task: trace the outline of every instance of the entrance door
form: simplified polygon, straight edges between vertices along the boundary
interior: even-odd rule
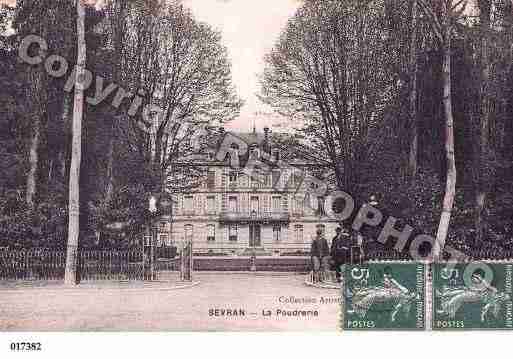
[[[249,246],[253,248],[256,247],[260,247],[261,245],[261,226],[257,224],[250,224],[249,227]]]

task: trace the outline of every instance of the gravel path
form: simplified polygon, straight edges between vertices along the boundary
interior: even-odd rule
[[[9,288],[3,283],[0,287],[0,331],[7,331],[333,331],[337,330],[339,311],[338,294],[336,290],[314,288],[304,285],[305,276],[296,275],[272,275],[197,273],[193,279],[201,283],[191,288],[167,290],[162,286],[142,286],[128,290],[122,286],[95,286],[83,287],[76,290],[63,289],[54,284],[37,288],[18,286]],[[227,310],[233,310],[229,316]]]

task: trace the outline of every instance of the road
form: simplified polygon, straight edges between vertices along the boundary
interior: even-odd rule
[[[304,285],[304,276],[294,275],[273,275],[198,273],[193,277],[201,284],[185,289],[165,290],[159,287],[128,290],[114,287],[71,290],[52,287],[12,289],[0,287],[0,331],[333,331],[337,330],[339,313],[338,290],[313,288]],[[293,315],[303,314],[306,316],[283,316],[287,312]],[[293,313],[294,309],[306,313]]]

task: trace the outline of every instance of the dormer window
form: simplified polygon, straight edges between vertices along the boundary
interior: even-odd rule
[[[235,163],[231,161],[235,161],[238,165],[239,155],[239,146],[236,144],[232,144],[230,147],[230,151],[227,156],[228,156],[228,161],[231,163]]]
[[[250,153],[251,157],[255,158],[259,158],[260,156],[260,152],[257,144],[253,144],[250,149]]]
[[[274,161],[279,161],[280,159],[280,151],[278,150],[273,150],[272,152],[272,156]]]
[[[238,152],[239,148],[240,147],[236,144],[234,142],[231,146],[232,151],[237,152]]]

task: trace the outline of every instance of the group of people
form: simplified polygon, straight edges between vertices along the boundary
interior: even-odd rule
[[[317,230],[316,235],[312,242],[310,252],[313,270],[314,281],[317,282],[321,280],[322,273],[327,273],[331,269],[335,270],[337,282],[341,282],[341,275],[342,265],[350,263],[356,259],[351,257],[354,253],[355,249],[359,250],[359,257],[362,253],[363,237],[360,232],[356,231],[351,235],[348,230],[341,227],[336,227],[336,234],[333,238],[330,246],[324,235],[324,231],[320,229]]]

